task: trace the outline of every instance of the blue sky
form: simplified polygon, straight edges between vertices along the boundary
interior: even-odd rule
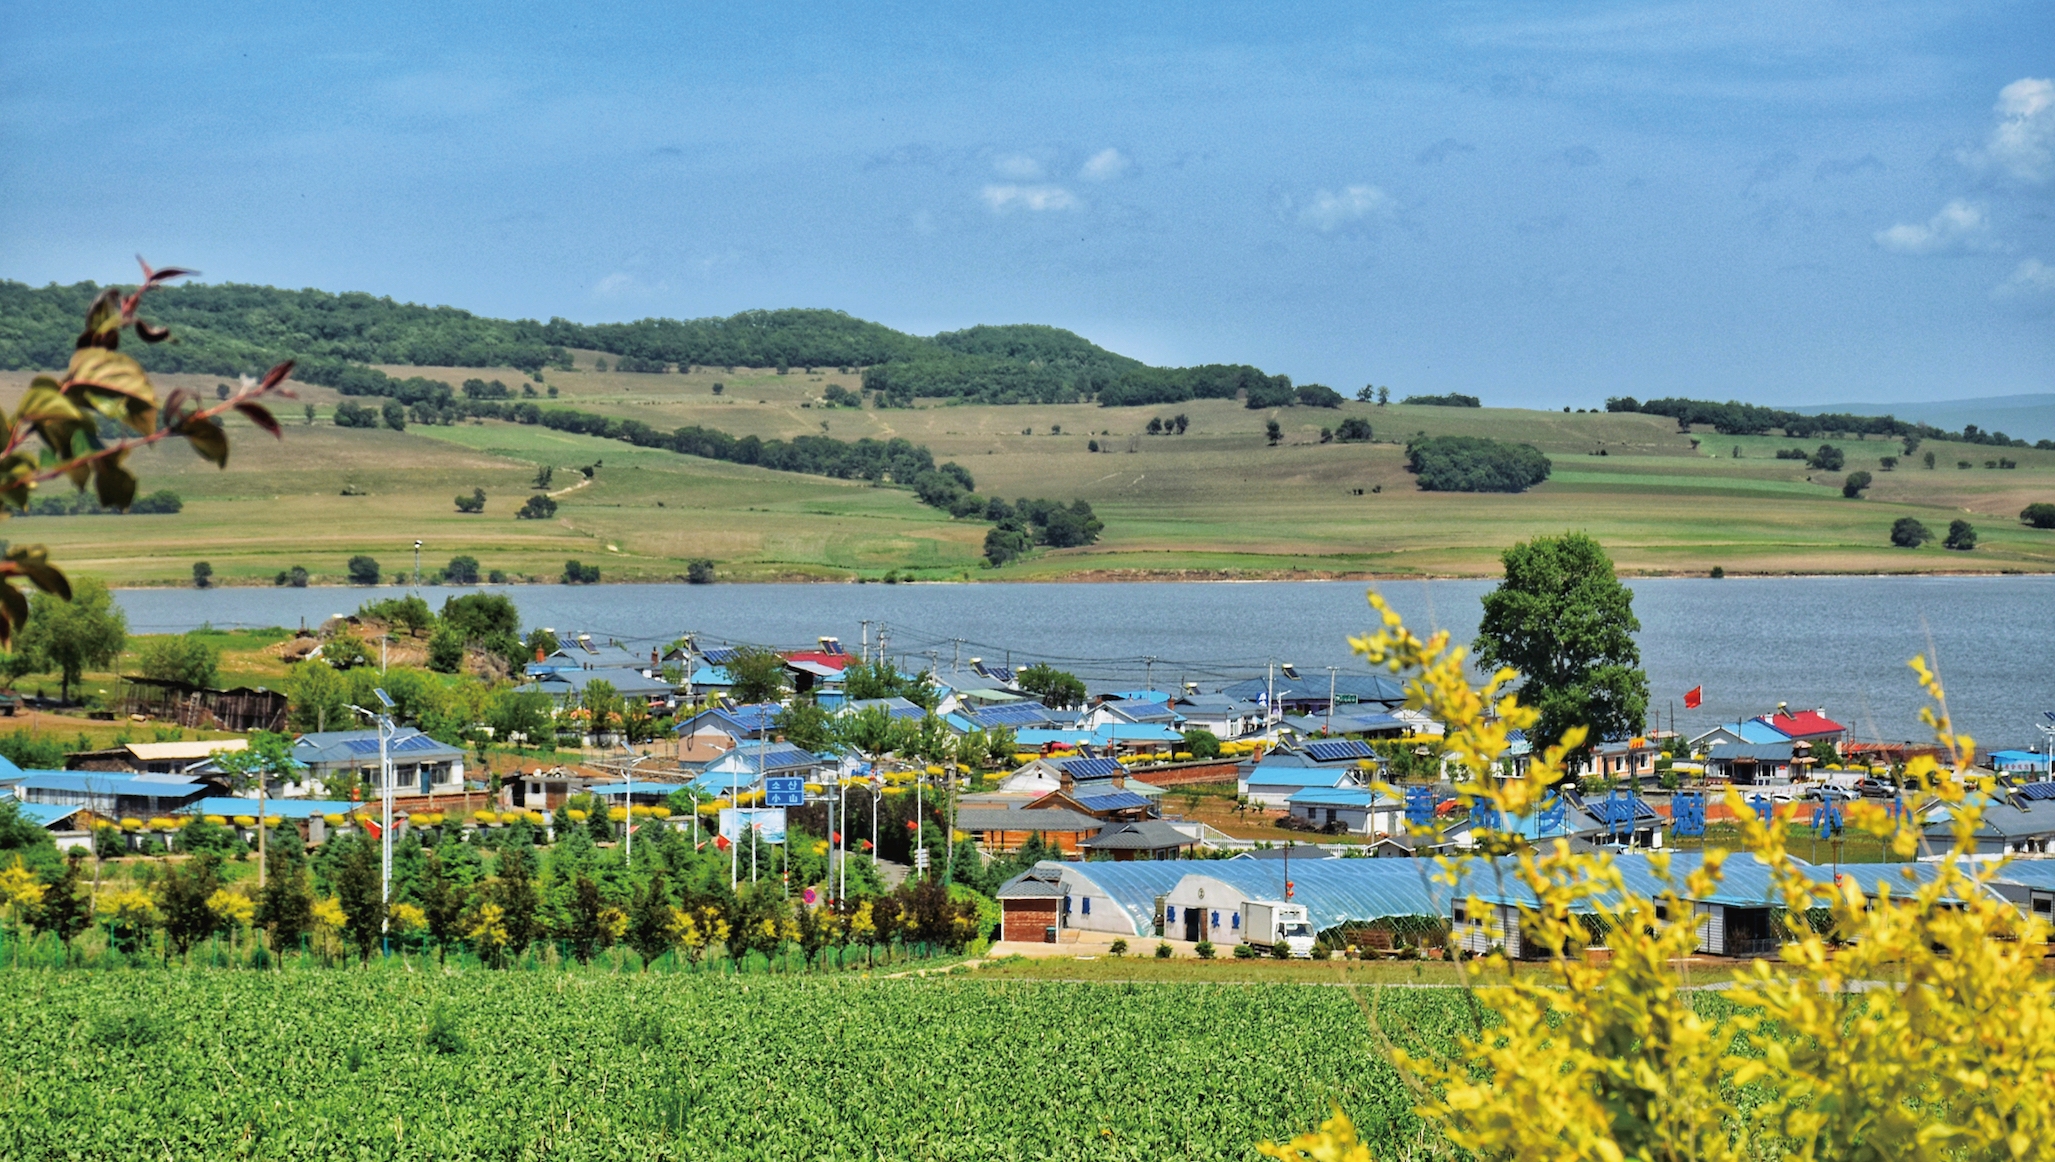
[[[983,322],[1052,322],[1154,363],[1243,362],[1343,388],[1473,392],[1498,405],[1595,406],[1608,394],[1736,397],[1773,403],[1943,399],[2055,390],[2055,15],[2045,1],[1796,3],[1165,5],[1150,13],[1016,4],[955,6],[115,5],[0,7],[0,45],[14,64],[0,79],[0,276],[32,282],[129,279],[132,253],[202,269],[209,279],[362,290],[500,315],[597,321],[783,306],[830,306],[923,334]]]

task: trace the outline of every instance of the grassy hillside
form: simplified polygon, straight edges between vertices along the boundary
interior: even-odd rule
[[[855,375],[738,369],[662,375],[594,372],[592,352],[575,352],[575,370],[544,372],[560,406],[633,418],[664,428],[695,423],[741,436],[906,437],[970,468],[983,495],[1087,499],[1108,525],[1096,546],[1041,554],[1000,571],[982,568],[983,521],[953,521],[899,489],[749,468],[496,420],[394,431],[336,429],[327,418],[340,397],[320,387],[300,391],[321,417],[309,427],[291,410],[283,444],[243,427],[227,473],[175,447],[137,456],[146,489],[171,488],[187,501],[180,515],[35,517],[6,529],[15,542],[43,542],[72,567],[123,583],[184,583],[201,557],[225,580],[258,583],[297,563],[323,582],[339,582],[347,556],[363,551],[398,569],[419,537],[430,565],[467,552],[488,568],[551,582],[569,556],[601,563],[605,580],[672,579],[696,556],[716,559],[723,579],[844,579],[896,570],[934,579],[1051,579],[1085,576],[1484,575],[1507,543],[1539,533],[1582,528],[1604,540],[1626,572],[2041,571],[2055,569],[2055,534],[2018,525],[2025,503],[2055,499],[2055,452],[1927,442],[1939,466],[1882,471],[1877,458],[1900,451],[1895,442],[1843,440],[1845,472],[1809,474],[1802,462],[1773,459],[1792,439],[1683,434],[1664,416],[1368,405],[1252,411],[1232,401],[1202,400],[1152,407],[945,404],[888,410],[815,407],[829,383],[856,389]],[[1533,442],[1555,461],[1551,482],[1517,496],[1419,493],[1404,468],[1403,442],[1414,433],[1476,435]],[[1974,553],[1889,548],[1886,531],[1905,514],[1942,533],[1952,518],[1972,520],[1983,541]],[[513,517],[539,464],[556,465],[557,518],[517,522]],[[1319,431],[1352,414],[1369,419],[1378,443],[1319,444]],[[391,374],[522,381],[514,370],[389,367]],[[1841,476],[1863,468],[1877,478],[1866,500],[1842,499]],[[1188,415],[1184,436],[1143,435],[1149,418]],[[489,495],[483,515],[459,515],[451,498],[478,487]],[[0,398],[17,398],[28,373],[0,373]],[[213,377],[166,376],[163,384],[213,391]],[[1285,442],[1269,448],[1262,431],[1269,417],[1283,424]],[[2019,463],[2012,471],[1982,466],[2001,454]],[[575,465],[603,463],[585,484]]]

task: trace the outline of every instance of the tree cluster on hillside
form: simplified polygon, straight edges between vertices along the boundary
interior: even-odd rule
[[[1481,400],[1473,395],[1457,393],[1429,394],[1407,396],[1401,401],[1403,405],[1481,408]]]
[[[1095,544],[1104,527],[1087,502],[1079,498],[1066,507],[1055,501],[1022,499],[1010,506],[996,499],[989,503],[986,517],[996,521],[995,527],[988,531],[984,545],[984,554],[989,564],[998,567],[1027,554],[1035,547],[1066,548]]]
[[[1547,480],[1552,467],[1550,460],[1532,445],[1511,443],[1477,437],[1443,436],[1415,439],[1407,444],[1408,469],[1416,474],[1419,489],[1429,491],[1492,492],[1516,493]]]
[[[236,284],[168,287],[153,294],[156,319],[179,333],[180,343],[152,345],[137,356],[147,370],[229,376],[259,371],[281,358],[295,356],[320,363],[393,364],[428,366],[514,367],[531,370],[564,364],[566,353],[543,337],[540,324],[487,319],[453,308],[405,304],[367,294],[300,291]],[[103,288],[91,283],[36,288],[0,280],[0,315],[12,324],[0,334],[0,368],[15,369],[62,366],[69,357],[75,322]]]
[[[134,498],[126,508],[103,505],[95,494],[84,492],[37,496],[18,516],[118,515],[124,513],[132,515],[165,515],[179,513],[183,507],[182,499],[173,491],[165,489]]]
[[[1905,454],[1910,456],[1922,440],[1932,439],[2002,447],[2030,447],[2055,450],[2055,439],[2032,443],[1997,432],[1985,432],[1976,425],[1966,425],[1962,431],[1953,433],[1925,423],[1902,421],[1890,415],[1872,416],[1839,413],[1808,415],[1764,406],[1730,401],[1722,403],[1684,398],[1665,398],[1642,402],[1630,397],[1617,397],[1606,400],[1606,411],[1662,415],[1676,419],[1680,425],[1709,425],[1722,435],[1766,435],[1776,431],[1798,440],[1837,434],[1896,437],[1906,439]]]

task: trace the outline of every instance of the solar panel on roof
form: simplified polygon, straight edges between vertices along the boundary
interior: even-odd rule
[[[987,707],[974,712],[976,718],[983,723],[993,725],[1016,725],[1046,721],[1048,717],[1044,708],[1037,704],[1023,703]]]
[[[1064,772],[1077,779],[1104,778],[1121,773],[1123,769],[1117,761],[1109,758],[1086,758],[1067,760],[1059,764]]]
[[[2026,784],[2018,788],[2019,793],[2024,797],[2031,800],[2055,800],[2055,782],[2035,782]]]
[[[1362,742],[1355,740],[1330,740],[1309,743],[1306,749],[1313,758],[1319,761],[1339,761],[1371,757],[1373,752]]]
[[[1116,810],[1149,806],[1149,800],[1133,791],[1116,790],[1096,795],[1082,795],[1077,797],[1077,802],[1089,810],[1098,811]]]
[[[701,655],[702,660],[711,665],[721,665],[733,659],[739,651],[733,648],[717,647],[703,651]]]

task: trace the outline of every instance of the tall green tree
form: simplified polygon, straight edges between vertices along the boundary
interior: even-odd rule
[[[29,620],[17,637],[15,653],[29,660],[27,673],[58,671],[62,677],[62,694],[65,702],[85,669],[109,666],[119,657],[127,643],[127,620],[103,582],[93,578],[80,578],[72,584],[72,599],[68,602],[52,594],[39,592],[31,599]]]
[[[774,651],[755,647],[748,647],[736,651],[722,666],[731,678],[730,695],[740,704],[755,704],[779,700],[786,687],[786,673],[784,659]]]
[[[368,962],[371,953],[378,948],[385,920],[385,904],[382,891],[380,858],[373,844],[359,837],[349,842],[349,850],[342,856],[336,881],[337,899],[345,917],[345,935],[363,962]]]
[[[143,677],[178,682],[197,687],[212,687],[217,681],[219,652],[196,634],[189,633],[151,639],[141,650],[138,667]]]
[[[895,697],[901,697],[927,710],[932,710],[939,702],[939,695],[932,682],[932,674],[925,671],[911,677],[902,673],[892,664],[882,657],[871,663],[856,662],[845,669],[845,693],[850,700],[855,701]]]
[[[54,933],[63,945],[68,960],[73,940],[92,924],[92,896],[89,879],[82,870],[83,854],[75,849],[66,860],[64,870],[57,879],[46,886],[42,899],[31,914],[30,921],[38,933]]]
[[[1040,698],[1044,705],[1054,708],[1071,708],[1082,704],[1087,694],[1085,683],[1074,675],[1041,662],[1016,672],[1016,683],[1019,688]]]
[[[312,929],[314,897],[309,883],[304,851],[295,843],[280,843],[270,847],[266,863],[267,879],[260,893],[255,917],[256,923],[269,931],[273,953],[298,948],[303,937]]]
[[[1510,668],[1521,674],[1520,698],[1540,711],[1536,743],[1553,742],[1572,726],[1588,728],[1586,747],[1605,738],[1634,735],[1644,728],[1648,699],[1647,683],[1633,635],[1641,627],[1632,610],[1632,593],[1617,579],[1611,560],[1598,542],[1583,534],[1571,533],[1517,544],[1503,554],[1505,581],[1483,598],[1484,615],[1474,650],[1481,666]]]
[[[208,906],[208,901],[221,886],[218,856],[211,852],[202,852],[189,859],[169,866],[157,886],[157,905],[162,915],[169,954],[181,956],[219,930],[221,920]]]

